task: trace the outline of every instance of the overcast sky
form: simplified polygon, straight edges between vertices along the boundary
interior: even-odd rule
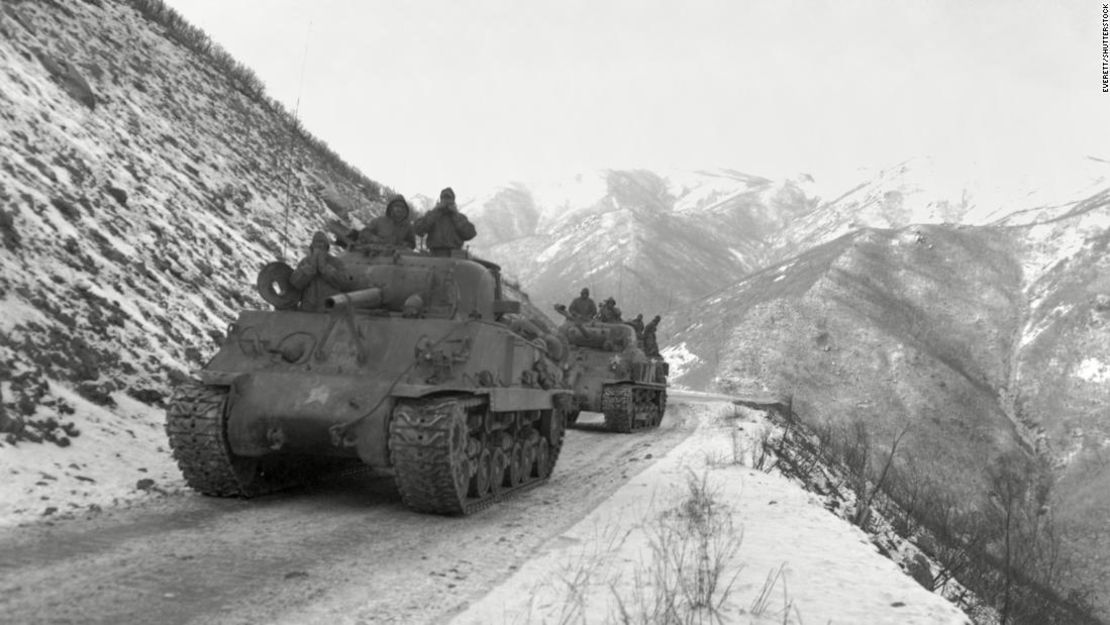
[[[408,194],[433,194],[448,184],[464,191],[517,180],[540,181],[603,168],[645,167],[655,169],[726,167],[764,175],[842,175],[846,169],[891,165],[910,156],[931,155],[956,167],[997,171],[1088,154],[1110,159],[1110,94],[1101,93],[1101,2],[994,0],[832,1],[468,0],[166,0],[171,5],[259,75],[273,96],[298,111],[306,127],[367,175]]]

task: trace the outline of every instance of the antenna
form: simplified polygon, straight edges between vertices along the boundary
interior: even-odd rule
[[[288,233],[290,206],[292,201],[291,196],[292,169],[294,141],[299,118],[299,109],[303,87],[312,22],[310,20],[306,32],[305,45],[302,58],[302,65],[293,117],[293,123],[290,128],[289,139],[286,154],[286,178],[285,190],[286,194],[284,216],[282,252],[281,261],[285,260],[289,240]]]

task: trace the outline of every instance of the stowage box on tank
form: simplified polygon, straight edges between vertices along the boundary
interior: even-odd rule
[[[277,310],[241,312],[218,352],[200,371],[198,382],[177,388],[168,409],[166,428],[174,455],[190,487],[215,496],[251,496],[285,487],[319,468],[360,461],[374,469],[392,473],[405,505],[421,512],[468,514],[512,491],[540,483],[550,475],[559,455],[572,394],[563,375],[565,353],[552,355],[547,341],[526,337],[513,328],[521,303],[503,299],[499,267],[459,251],[446,258],[405,250],[373,248],[330,257],[330,294],[319,311],[303,305],[289,279],[292,269],[274,262],[259,275],[260,292]]]
[[[573,320],[562,306],[555,309],[568,320],[558,330],[569,346],[566,370],[567,383],[574,389],[573,405],[567,416],[567,424],[574,424],[581,410],[604,413],[606,428],[611,431],[624,433],[658,427],[666,409],[668,365],[663,359],[648,357],[638,344],[634,328],[626,324]]]

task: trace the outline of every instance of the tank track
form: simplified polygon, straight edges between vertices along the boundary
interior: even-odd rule
[[[344,468],[343,462],[325,459],[269,458],[251,458],[237,457],[231,452],[226,435],[226,411],[228,388],[190,383],[178,388],[168,406],[165,428],[173,455],[188,485],[192,488],[206,495],[222,497],[252,497],[271,493],[304,483],[323,475],[341,472]]]
[[[605,417],[606,427],[612,432],[627,433],[659,427],[665,409],[666,395],[664,390],[630,384],[606,386],[602,394],[602,411]]]
[[[448,397],[428,400],[401,401],[395,406],[389,428],[389,446],[396,484],[405,505],[419,512],[453,515],[471,514],[536,486],[547,480],[557,461],[562,444],[564,429],[562,413],[553,413],[547,433],[529,425],[511,432],[501,431],[487,432],[484,426],[471,429],[473,423],[484,424],[488,403],[485,397]]]

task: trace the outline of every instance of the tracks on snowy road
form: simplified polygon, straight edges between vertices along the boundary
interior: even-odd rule
[[[441,621],[478,598],[532,557],[539,547],[590,512],[630,478],[685,439],[696,427],[690,405],[674,400],[658,430],[629,436],[591,430],[589,418],[584,418],[585,429],[568,431],[564,454],[548,484],[471,517],[452,518],[418,514],[405,509],[390,478],[378,476],[344,477],[326,486],[244,501],[191,496],[162,499],[140,509],[108,514],[98,519],[0,530],[0,621],[18,623],[133,623],[382,622],[413,623]]]

